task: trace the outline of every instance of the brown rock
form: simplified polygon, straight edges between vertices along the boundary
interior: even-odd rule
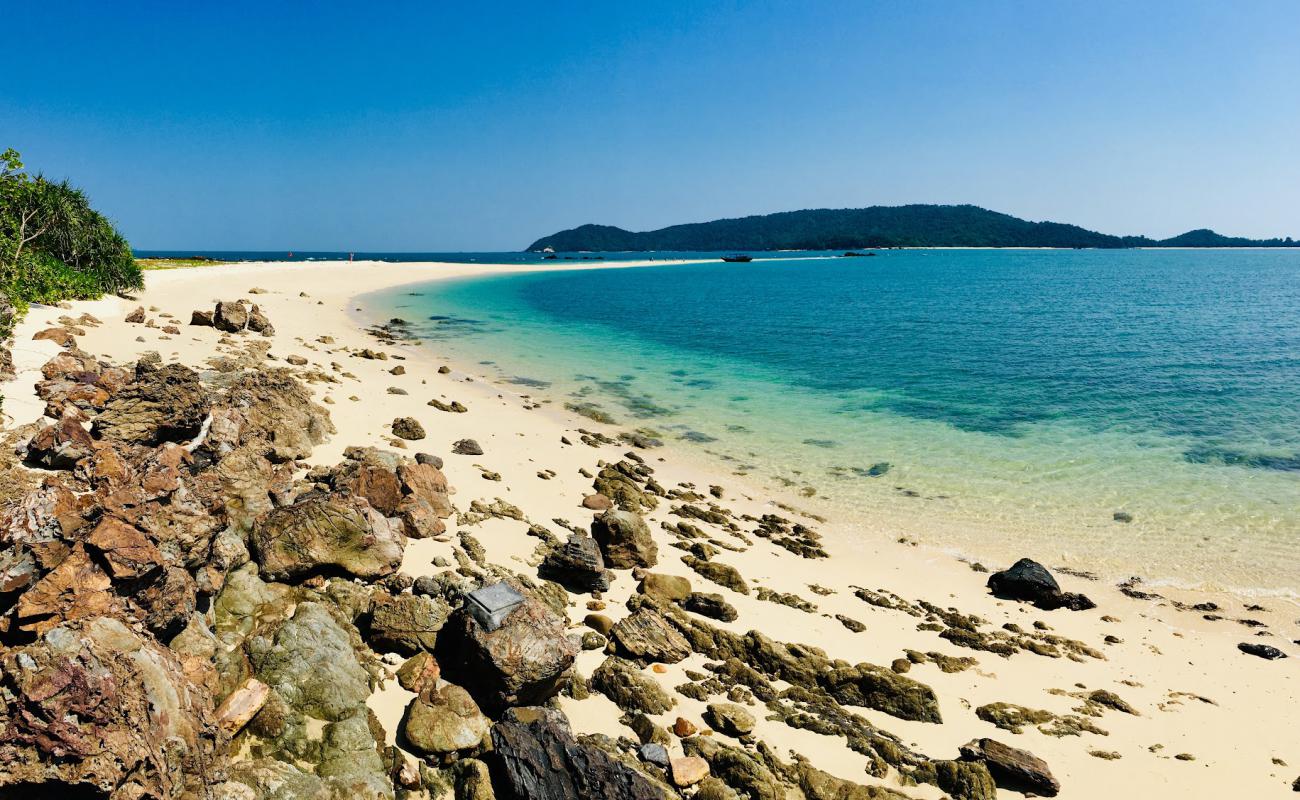
[[[16,616],[21,629],[41,634],[66,622],[92,617],[108,615],[120,607],[111,591],[111,579],[87,553],[83,545],[78,543],[62,562],[21,596],[16,607]]]
[[[100,617],[50,630],[34,643],[4,650],[0,658],[0,717],[6,720],[5,734],[0,740],[0,795],[19,797],[81,797],[172,798],[206,796],[205,778],[218,760],[211,731],[215,729],[211,696],[188,680],[175,654],[147,638],[138,635],[116,619]]]
[[[444,755],[477,748],[484,743],[492,724],[482,713],[470,694],[461,687],[449,684],[436,691],[427,692],[410,703],[402,723],[402,733],[407,742],[419,753],[434,755]]]
[[[675,735],[682,738],[690,737],[696,734],[697,730],[697,726],[688,720],[682,717],[677,717],[672,728]]]
[[[91,549],[99,554],[106,565],[110,577],[119,581],[128,581],[140,578],[160,570],[163,565],[163,555],[152,541],[143,533],[134,527],[113,517],[104,517],[87,538],[86,543]]]
[[[82,426],[78,412],[73,408],[68,408],[57,421],[41,428],[28,444],[26,457],[27,463],[51,469],[70,470],[80,461],[93,455],[96,444],[89,432]]]
[[[489,631],[464,607],[456,611],[438,636],[439,661],[449,678],[469,689],[482,706],[494,712],[507,706],[542,702],[557,693],[565,681],[580,647],[566,635],[566,621],[530,592],[523,592],[524,601],[507,615],[498,628]]]
[[[683,577],[658,573],[645,573],[639,588],[640,592],[661,602],[669,603],[682,601],[691,595],[691,585],[689,580]]]
[[[594,519],[591,528],[592,534],[600,546],[607,565],[616,569],[628,569],[636,567],[653,567],[657,562],[657,547],[645,521],[638,513],[620,510],[609,510]]]
[[[73,334],[69,329],[63,328],[50,328],[38,332],[32,336],[32,340],[46,340],[51,341],[60,346],[65,347],[69,347],[75,345],[75,338]]]
[[[138,324],[144,322],[146,317],[146,312],[143,306],[139,306],[129,313],[128,313],[124,319],[125,322]]]
[[[416,441],[424,439],[426,435],[425,431],[419,421],[411,417],[401,417],[394,419],[392,426],[393,434],[397,437],[411,441]]]

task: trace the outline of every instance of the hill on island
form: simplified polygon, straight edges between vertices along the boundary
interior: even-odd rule
[[[1154,240],[1144,236],[1114,236],[1063,223],[1030,221],[971,205],[921,205],[875,206],[858,209],[813,209],[678,225],[652,231],[634,232],[607,225],[588,224],[540,238],[526,249],[533,252],[549,249],[560,252],[595,251],[728,251],[821,250],[896,247],[1042,247],[1077,248],[1176,247],[1230,247],[1297,246],[1291,239],[1256,240],[1223,236],[1207,229],[1195,230],[1170,239]]]

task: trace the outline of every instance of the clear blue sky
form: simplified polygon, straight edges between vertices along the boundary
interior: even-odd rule
[[[792,209],[920,202],[972,203],[1030,218],[1074,222],[1110,233],[1166,236],[1204,225],[1233,235],[1300,235],[1300,2],[949,2],[536,3],[128,2],[27,2],[8,4],[0,60],[0,145],[19,148],[29,166],[81,184],[138,248],[424,250],[518,249],[555,230],[593,221],[642,230],[675,223]]]

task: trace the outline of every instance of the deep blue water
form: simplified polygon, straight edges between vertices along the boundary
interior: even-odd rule
[[[1125,538],[1203,548],[1207,566],[1224,557],[1255,560],[1295,551],[1300,514],[1300,253],[1284,251],[1014,251],[892,250],[870,259],[796,259],[513,275],[456,282],[385,300],[397,313],[422,320],[424,333],[441,346],[491,364],[503,377],[545,381],[565,396],[596,403],[630,423],[662,427],[762,473],[816,486],[819,494],[881,513],[890,490],[935,499],[950,523],[999,528],[1009,539],[1049,527],[1065,552],[1121,556]],[[1258,565],[1241,563],[1230,582],[1292,587],[1300,582],[1300,566],[1261,578]],[[888,480],[864,480],[865,469],[888,463]],[[1096,531],[1072,534],[1065,517],[1116,540],[1095,541]],[[1135,523],[1117,528],[1110,516],[1119,509],[1135,514]]]

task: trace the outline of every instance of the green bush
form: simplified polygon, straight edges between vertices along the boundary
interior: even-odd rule
[[[85,193],[65,182],[55,182],[25,173],[18,153],[11,149],[0,155],[0,290],[9,296],[20,310],[29,302],[51,303],[67,299],[92,299],[107,293],[116,293],[144,288],[142,274],[125,239],[103,215],[91,208]]]

